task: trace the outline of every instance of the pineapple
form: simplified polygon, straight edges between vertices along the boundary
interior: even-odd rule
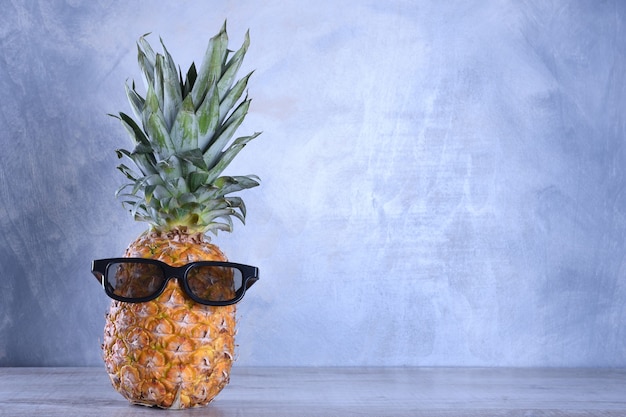
[[[163,53],[155,53],[144,35],[138,41],[138,59],[146,87],[145,98],[137,93],[134,82],[125,88],[135,119],[122,112],[116,115],[130,135],[134,148],[130,151],[122,149],[117,151],[119,158],[126,157],[134,163],[134,169],[122,163],[117,168],[131,181],[119,189],[117,195],[136,220],[148,222],[150,228],[129,245],[124,256],[157,259],[175,267],[195,261],[226,261],[226,256],[210,240],[208,234],[232,230],[234,217],[243,222],[246,214],[245,202],[231,193],[260,185],[257,176],[221,176],[223,171],[243,147],[261,133],[232,138],[249,110],[250,100],[244,93],[251,73],[236,81],[236,76],[249,44],[249,33],[238,51],[227,50],[228,38],[225,22],[219,33],[211,38],[201,66],[191,65],[184,78],[161,40]],[[207,405],[228,382],[235,349],[236,305],[217,307],[197,304],[187,297],[176,280],[170,280],[164,292],[155,300],[142,303],[127,303],[113,300],[107,315],[102,348],[106,368],[115,389],[132,403],[163,408],[179,409]]]

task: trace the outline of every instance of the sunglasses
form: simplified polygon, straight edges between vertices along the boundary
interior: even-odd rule
[[[258,267],[228,262],[206,261],[194,262],[178,267],[173,267],[163,262],[154,259],[134,258],[110,258],[94,260],[92,264],[92,272],[102,286],[109,297],[122,302],[137,303],[149,301],[158,297],[165,289],[170,279],[177,278],[184,291],[191,299],[200,304],[212,306],[223,306],[235,304],[242,299],[247,289],[251,287],[259,278]]]

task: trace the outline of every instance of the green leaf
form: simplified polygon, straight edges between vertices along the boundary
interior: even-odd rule
[[[146,37],[150,35],[150,31],[140,37],[138,41],[138,46],[142,49],[143,49],[144,54],[153,65],[154,65],[156,59],[156,55],[152,48],[146,39]]]
[[[231,222],[228,224],[217,222],[210,222],[206,227],[207,230],[215,235],[217,235],[217,231],[220,230],[228,232],[232,232],[233,227]]]
[[[233,177],[226,176],[222,177],[219,177],[213,184],[220,190],[216,192],[215,197],[221,197],[231,193],[246,189],[252,188],[256,186],[261,185],[255,176],[237,176]]]
[[[147,212],[146,206],[138,202],[134,204],[133,205],[133,206],[130,212],[131,212],[131,216],[136,219],[140,219],[142,220],[146,218]]]
[[[249,32],[247,30],[243,44],[237,52],[232,57],[228,62],[218,82],[218,89],[220,97],[220,100],[222,100],[232,85],[246,53],[250,43]]]
[[[186,78],[183,84],[182,77],[182,73],[180,73],[181,82],[182,90],[182,97],[185,97],[191,92],[197,78],[197,73],[195,63],[192,63],[188,71],[187,70]]]
[[[245,90],[247,86],[248,81],[253,72],[251,72],[238,81],[235,85],[221,101],[220,106],[219,123],[223,122],[226,116],[240,98]]]
[[[154,187],[152,190],[152,194],[159,203],[158,206],[162,205],[164,201],[165,202],[168,201],[168,198],[171,198],[172,194],[166,187],[161,184],[155,184],[157,185],[152,185],[149,187]],[[147,186],[146,189],[148,188]]]
[[[196,192],[202,185],[206,184],[208,178],[208,174],[205,172],[193,172],[189,175],[188,182],[189,188],[192,193]]]
[[[159,183],[156,181],[161,181],[158,174],[151,174],[135,181],[132,185],[132,189],[131,194],[137,194],[144,189],[146,186],[155,184]]]
[[[119,158],[125,156],[132,160],[144,175],[147,175],[156,173],[156,169],[155,167],[156,163],[151,153],[143,151],[141,146],[139,144],[135,151],[131,152],[124,149],[117,149],[116,152]]]
[[[116,190],[115,194],[116,198],[125,197],[137,200],[139,197],[134,194],[130,193],[123,193],[123,191],[130,187],[131,187],[135,184],[132,183],[126,183],[121,186]]]
[[[198,169],[202,171],[209,171],[204,161],[202,153],[199,149],[195,148],[197,149],[192,149],[178,154],[179,158],[191,164]]]
[[[233,114],[230,116],[217,136],[209,146],[209,147],[205,153],[205,162],[209,168],[213,168],[218,161],[222,151],[231,139],[234,134],[243,121],[249,108],[250,100],[246,100],[240,104]]]
[[[176,189],[176,193],[175,193],[177,196],[191,192],[189,190],[189,189],[188,185],[185,179],[186,178],[181,177],[176,180],[175,185]]]
[[[162,112],[164,112],[163,105],[163,83],[164,85],[163,78],[163,68],[164,56],[160,54],[156,54],[156,58],[154,74],[154,83],[153,88],[160,108]]]
[[[198,76],[191,92],[193,102],[199,107],[203,101],[205,96],[209,90],[210,84],[215,83],[219,80],[222,74],[222,70],[227,54],[228,36],[226,30],[226,24],[225,22],[219,33],[210,39],[203,61],[198,71]]]
[[[226,208],[226,209],[217,210],[213,210],[209,212],[205,218],[206,219],[211,220],[219,218],[228,219],[234,214],[234,210],[230,208]]]
[[[193,192],[189,193],[186,193],[179,196],[178,200],[181,206],[191,210],[195,209],[198,205],[197,202],[197,198]]]
[[[248,112],[251,101],[250,99],[245,99],[247,100],[242,101],[233,112],[226,120],[223,124],[223,130],[227,129],[232,125],[234,125],[236,129],[241,123],[244,119]]]
[[[155,149],[162,159],[171,155],[173,150],[165,122],[158,114],[150,114],[146,128],[148,135],[152,138],[152,142],[156,145]]]
[[[198,144],[198,148],[205,150],[211,142],[212,139],[219,125],[220,121],[219,117],[220,113],[220,102],[218,93],[216,88],[211,88],[207,96],[197,111],[198,117],[199,133]]]
[[[183,173],[181,160],[175,155],[171,155],[171,156],[164,160],[158,162],[157,167],[158,170],[161,175],[161,177],[166,184],[174,180],[181,178]]]
[[[148,203],[149,204],[152,198],[154,192],[158,185],[149,185],[145,187],[144,192],[144,198],[147,204]]]
[[[159,103],[154,89],[150,86],[146,95],[146,98],[143,115],[144,120],[143,121],[145,130],[157,154],[163,159],[169,157],[173,152],[173,148],[165,121],[162,113],[159,107]]]
[[[136,181],[140,178],[142,178],[142,176],[137,173],[133,170],[124,164],[117,165],[117,169],[123,173],[128,179],[132,181]]]
[[[137,45],[138,49],[138,62],[143,74],[146,88],[150,85],[154,85],[154,69],[156,61],[156,55],[150,45],[145,38],[148,34],[147,34],[140,37]]]
[[[120,112],[118,118],[122,123],[122,124],[129,134],[131,138],[134,145],[142,144],[145,145],[149,145],[150,143],[148,139],[144,133],[134,120],[124,113]]]
[[[209,174],[209,182],[211,182],[217,178],[225,169],[245,146],[248,142],[252,140],[261,134],[261,132],[257,132],[254,134],[249,136],[241,137],[235,140],[229,147],[226,151],[222,152],[216,164],[210,169]]]
[[[142,113],[142,123],[145,130],[148,123],[149,116],[152,114],[161,112],[160,107],[159,101],[153,86],[148,86],[143,108]]]
[[[130,103],[136,118],[141,119],[142,117],[143,108],[145,100],[136,92],[134,81],[131,89],[126,82],[125,84],[125,88],[129,103]]]
[[[231,207],[239,209],[244,218],[245,218],[246,214],[246,207],[242,198],[238,197],[224,197],[227,202]]]
[[[177,70],[176,65],[171,55],[168,51],[162,39],[160,37],[160,40],[164,53],[166,60],[168,71],[174,74],[177,74]]]
[[[162,109],[167,127],[171,129],[175,119],[181,107],[182,96],[180,83],[178,79],[178,73],[172,58],[165,47],[165,46],[161,40],[165,54],[165,57],[161,55],[157,56],[157,67],[160,67],[160,71],[162,75],[163,91],[163,98]]]
[[[190,94],[188,95],[183,102],[181,107],[173,123],[170,133],[170,138],[176,151],[181,152],[187,151],[198,148],[198,121]]]

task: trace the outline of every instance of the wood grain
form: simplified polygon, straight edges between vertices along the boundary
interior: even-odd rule
[[[220,417],[237,416],[274,417],[293,416],[306,417],[369,416],[381,417],[522,416],[545,417],[576,416],[626,416],[626,369],[569,369],[445,368],[235,368],[230,385],[208,407],[177,412],[176,415]],[[0,416],[39,416],[86,417],[166,415],[171,413],[131,405],[113,390],[103,369],[97,368],[0,368]]]

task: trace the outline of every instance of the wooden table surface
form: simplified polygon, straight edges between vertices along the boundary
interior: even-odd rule
[[[233,416],[312,417],[373,416],[377,417],[504,416],[510,417],[567,416],[626,416],[626,369],[444,368],[240,368],[235,365],[230,383],[208,407],[179,411],[167,411],[131,405],[113,390],[103,368],[0,368],[0,416],[121,417],[146,416],[195,416],[226,417]]]

